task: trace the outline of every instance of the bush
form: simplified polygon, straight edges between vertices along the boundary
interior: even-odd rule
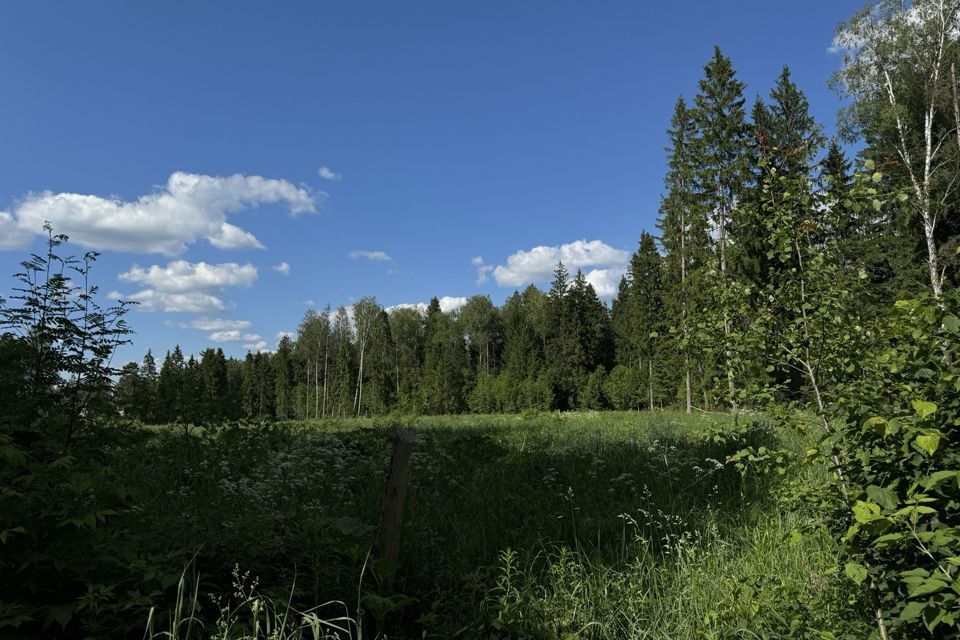
[[[960,365],[960,322],[956,295],[942,301],[925,299],[899,302],[885,324],[882,347],[865,359],[865,376],[847,386],[836,409],[836,421],[841,430],[828,443],[843,461],[841,486],[848,498],[850,525],[843,537],[864,560],[846,564],[847,575],[873,588],[880,606],[894,627],[899,627],[906,638],[957,628],[960,527]]]

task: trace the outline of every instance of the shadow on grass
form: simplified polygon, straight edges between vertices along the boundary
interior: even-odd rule
[[[692,430],[689,420],[639,418],[607,428],[549,416],[529,421],[506,420],[455,427],[434,426],[418,429],[396,589],[418,601],[392,617],[395,631],[411,633],[423,623],[450,630],[479,615],[479,602],[492,587],[498,559],[504,550],[570,547],[608,566],[625,566],[637,559],[637,539],[644,539],[648,558],[665,558],[670,544],[684,536],[695,538],[706,521],[719,515],[732,527],[746,527],[766,496],[766,485],[746,482],[724,460],[743,446],[776,446],[776,437],[762,422],[734,429],[727,425]],[[234,564],[258,576],[265,591],[286,594],[295,581],[294,602],[303,607],[333,599],[355,601],[361,573],[374,539],[392,431],[388,428],[317,431],[281,426],[232,426],[186,437],[171,431],[142,438],[118,454],[135,507],[116,523],[124,532],[122,538],[153,558],[174,559],[201,550],[196,562],[207,590],[228,589]],[[367,571],[367,588],[376,591]]]

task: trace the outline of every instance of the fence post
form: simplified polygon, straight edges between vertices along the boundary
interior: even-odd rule
[[[398,563],[404,507],[410,472],[410,460],[414,444],[415,434],[412,428],[402,428],[397,430],[394,437],[390,464],[385,489],[382,507],[378,548],[378,556],[385,570],[382,570],[382,585],[385,593],[391,592]]]

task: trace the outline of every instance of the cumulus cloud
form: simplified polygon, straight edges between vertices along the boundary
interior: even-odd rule
[[[258,340],[253,342],[242,344],[242,348],[250,351],[261,352],[265,352],[269,351],[267,348],[267,343],[263,340]]]
[[[351,259],[364,259],[372,261],[390,261],[393,259],[389,255],[382,251],[351,250],[348,254]]]
[[[286,262],[282,262],[278,264],[271,267],[276,272],[284,276],[288,276],[290,272],[290,265]]]
[[[169,177],[166,185],[133,201],[84,194],[43,192],[28,195],[11,216],[0,217],[0,230],[14,223],[21,233],[41,233],[44,221],[50,221],[57,232],[69,235],[72,241],[89,248],[132,252],[177,255],[203,237],[219,249],[264,248],[250,232],[227,222],[227,216],[265,204],[283,204],[291,214],[315,212],[317,200],[327,196],[322,192],[311,193],[284,180],[236,174],[224,177],[176,172]]]
[[[466,305],[467,301],[467,297],[458,297],[444,296],[439,299],[439,304],[442,312],[448,313],[456,311]]]
[[[276,335],[278,341],[283,339],[284,337],[291,338],[291,339],[296,337],[296,332],[283,331],[279,331]]]
[[[441,311],[445,313],[452,313],[462,308],[469,300],[465,297],[444,296],[438,299]],[[402,303],[388,307],[385,310],[389,312],[396,309],[405,309],[403,308],[415,309],[422,313],[426,313],[428,307],[428,303],[421,302],[419,303]]]
[[[244,320],[233,320],[216,318],[200,317],[185,323],[178,324],[182,328],[188,328],[206,331],[241,330],[251,327],[251,322]]]
[[[334,181],[338,182],[342,180],[342,174],[335,172],[327,166],[321,166],[318,171],[318,175],[322,178],[330,181]]]
[[[551,278],[557,263],[562,261],[572,272],[587,267],[604,267],[608,269],[623,268],[629,260],[629,252],[609,246],[600,240],[579,240],[558,246],[538,246],[526,251],[519,251],[509,256],[506,265],[499,265],[492,272],[498,285],[506,287],[518,287],[526,284],[548,282]],[[595,276],[599,281],[600,276]]]
[[[14,250],[24,248],[33,239],[33,233],[25,229],[20,228],[12,215],[6,212],[0,211],[0,250]]]
[[[488,280],[488,274],[494,270],[494,266],[486,264],[481,256],[476,256],[471,261],[477,272],[476,284],[480,285],[486,283]]]
[[[602,299],[609,300],[615,298],[618,292],[620,280],[627,271],[623,268],[611,268],[609,269],[597,269],[590,271],[585,274],[585,278],[589,284],[593,286],[598,296]]]
[[[265,249],[264,245],[252,234],[234,225],[225,222],[221,224],[220,231],[216,234],[208,237],[211,244],[220,249]]]
[[[150,311],[161,310],[167,312],[203,313],[227,310],[228,306],[221,298],[215,295],[202,292],[174,293],[164,293],[149,288],[129,295],[125,295],[115,291],[110,293],[109,297],[113,299],[122,299],[138,303],[137,310]]]
[[[162,267],[156,264],[145,269],[136,264],[127,272],[121,273],[118,277],[121,281],[142,284],[164,292],[181,292],[202,289],[220,289],[231,286],[250,286],[257,278],[257,269],[251,264],[226,263],[210,264],[203,262],[191,263],[184,260],[175,260]]]
[[[257,269],[251,264],[224,263],[220,264],[209,264],[204,262],[192,263],[182,260],[169,262],[166,266],[153,265],[147,268],[136,265],[118,276],[120,281],[138,284],[146,288],[127,296],[114,292],[111,296],[138,302],[140,311],[156,311],[206,313],[225,310],[229,307],[219,296],[227,287],[250,286],[257,278]]]
[[[211,333],[208,337],[211,340],[215,342],[237,342],[241,341],[250,342],[255,342],[263,339],[260,335],[252,333],[244,333],[239,330],[228,330],[226,331],[219,331]]]

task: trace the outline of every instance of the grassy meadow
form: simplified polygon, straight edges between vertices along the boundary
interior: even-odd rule
[[[818,466],[789,467],[777,462],[777,450],[799,451],[807,441],[801,430],[779,431],[760,416],[692,415],[668,412],[598,412],[351,420],[238,425],[206,430],[176,426],[136,429],[104,454],[110,484],[124,488],[130,508],[111,516],[110,550],[137,577],[139,599],[126,602],[119,588],[103,594],[98,606],[129,621],[142,614],[137,631],[158,638],[268,637],[511,638],[805,638],[864,637],[871,627],[844,573],[840,551],[829,532],[830,501],[820,494],[826,470]],[[416,434],[398,568],[381,566],[372,556],[394,427],[413,426]],[[747,445],[766,447],[771,456],[752,460],[743,474],[726,458]],[[378,576],[395,570],[394,590],[382,590]]]

